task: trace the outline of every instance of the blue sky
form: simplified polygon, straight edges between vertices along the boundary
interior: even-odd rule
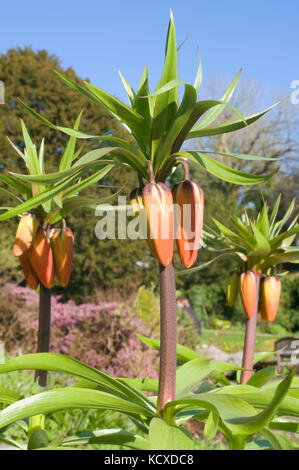
[[[4,53],[10,48],[17,46],[24,47],[30,45],[36,50],[45,49],[59,57],[63,67],[72,66],[80,77],[90,79],[92,83],[126,101],[118,71],[120,70],[133,87],[137,87],[144,65],[148,64],[151,90],[153,90],[162,71],[165,40],[169,18],[169,8],[173,10],[178,44],[192,34],[179,53],[179,78],[193,83],[197,67],[197,47],[200,47],[203,65],[204,82],[212,76],[222,76],[232,79],[243,65],[243,78],[254,78],[271,93],[280,90],[287,96],[291,91],[290,85],[293,80],[299,79],[298,57],[299,53],[299,0],[252,0],[248,3],[237,0],[147,0],[114,0],[106,1],[86,0],[82,1],[58,0],[45,1],[37,0],[1,2],[0,13],[0,53]]]

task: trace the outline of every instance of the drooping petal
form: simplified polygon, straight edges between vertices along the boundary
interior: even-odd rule
[[[268,276],[263,279],[261,283],[260,294],[260,312],[263,320],[267,320],[271,322],[274,322],[277,315],[279,304],[281,292],[281,281],[279,277],[275,276]]]
[[[173,189],[173,196],[175,207],[175,234],[176,244],[180,258],[184,266],[187,268],[191,267],[196,261],[200,244],[202,232],[204,207],[204,194],[202,189],[199,184],[188,179],[183,180],[185,181],[176,184]]]
[[[251,271],[247,271],[241,274],[240,279],[240,294],[242,302],[246,315],[249,319],[253,316],[256,310],[257,306],[257,290],[258,274]]]
[[[43,285],[47,288],[52,288],[54,284],[54,264],[52,252],[50,242],[48,237],[45,231],[40,227],[37,232],[28,251],[28,257],[29,261],[38,277]]]
[[[166,266],[172,262],[173,254],[173,235],[174,227],[173,203],[172,190],[164,183],[160,182],[158,183],[149,183],[142,189],[142,199],[146,211],[147,223],[148,243],[153,254],[163,266]]]
[[[13,249],[13,256],[19,256],[23,255],[27,251],[28,251],[31,245],[33,239],[37,231],[39,226],[39,222],[36,216],[28,213],[22,216],[17,229]]]
[[[50,240],[53,254],[55,270],[56,275],[58,279],[59,283],[62,287],[66,287],[68,284],[70,279],[72,266],[74,246],[74,238],[72,230],[69,227],[65,227],[61,229],[52,229],[50,236]]]
[[[23,254],[19,256],[20,263],[24,276],[29,287],[36,290],[40,283],[39,279],[30,263],[28,259],[27,253]]]

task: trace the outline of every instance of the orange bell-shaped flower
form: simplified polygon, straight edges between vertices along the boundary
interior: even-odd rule
[[[204,202],[204,194],[202,189],[198,183],[190,180],[189,177],[189,169],[187,163],[183,161],[182,162],[185,168],[185,177],[184,181],[176,184],[173,188],[173,198],[175,206],[175,236],[177,249],[182,263],[187,268],[191,267],[196,261],[200,244],[203,224]]]
[[[268,276],[261,280],[260,295],[260,312],[263,320],[267,320],[273,323],[277,315],[279,304],[281,292],[281,281],[279,277],[275,276]]]
[[[58,279],[59,283],[62,287],[66,287],[68,284],[70,279],[72,266],[74,246],[74,237],[71,229],[65,226],[61,229],[53,229],[50,233],[50,241],[54,260],[55,272]]]
[[[13,248],[13,256],[19,256],[23,255],[27,251],[28,251],[31,245],[33,239],[37,231],[40,224],[36,216],[32,214],[28,213],[23,215],[20,220],[16,233],[15,240]]]
[[[166,266],[172,262],[173,256],[173,226],[174,222],[173,207],[173,202],[172,191],[165,183],[161,182],[156,183],[154,177],[151,162],[148,162],[150,173],[150,182],[142,189],[142,200],[146,211],[148,242],[153,255],[158,259],[161,265]]]
[[[54,284],[54,264],[52,252],[50,242],[47,234],[44,229],[40,227],[37,232],[28,251],[28,259],[31,265],[38,277],[41,283],[47,288],[52,288]]]
[[[23,254],[19,256],[20,263],[25,279],[30,288],[35,289],[39,286],[40,282],[28,259],[27,253]]]
[[[244,273],[240,274],[240,294],[242,302],[246,315],[250,319],[254,315],[257,307],[258,295],[258,286],[260,274],[249,270]]]

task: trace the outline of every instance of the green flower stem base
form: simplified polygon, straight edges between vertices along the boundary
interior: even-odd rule
[[[259,292],[261,273],[255,273],[256,281],[256,306],[254,314],[251,318],[247,320],[245,334],[243,354],[242,368],[244,369],[241,374],[240,384],[246,384],[248,380],[249,380],[253,373],[254,355],[255,349],[255,345],[256,329],[258,309],[259,299]]]
[[[233,450],[244,450],[245,445],[246,441],[246,437],[245,439],[244,436],[240,436],[236,435],[235,437],[234,435],[230,443],[230,449]]]
[[[160,319],[160,363],[159,378],[158,401],[158,411],[163,418],[163,410],[166,403],[175,399],[176,381],[176,367],[177,357],[176,334],[177,330],[176,321],[176,297],[175,274],[173,264],[171,263],[165,267],[160,264],[160,304],[161,308]]]
[[[39,315],[38,338],[38,345],[37,352],[49,352],[50,340],[50,332],[51,310],[51,290],[47,288],[40,284],[39,305]],[[38,381],[39,385],[46,388],[47,382],[47,371],[43,370],[36,370],[35,377]]]

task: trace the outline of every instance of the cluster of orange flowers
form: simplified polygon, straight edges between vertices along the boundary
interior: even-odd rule
[[[199,184],[190,180],[186,174],[184,181],[175,184],[172,190],[163,182],[155,182],[154,177],[142,188],[137,188],[132,191],[130,198],[132,208],[135,215],[145,208],[147,219],[147,243],[152,253],[158,260],[161,265],[166,266],[172,262],[173,256],[173,247],[175,238],[177,248],[181,261],[186,268],[190,267],[196,262],[202,231],[203,221],[204,199],[203,191]],[[174,204],[180,211],[180,217],[174,217]],[[167,237],[163,236],[162,228],[166,226]],[[184,227],[184,221],[188,218],[188,228]],[[154,212],[150,209],[153,207],[158,209]],[[188,214],[184,214],[188,209]]]
[[[249,319],[253,316],[258,302],[259,311],[263,320],[274,322],[278,310],[281,292],[281,279],[276,276],[263,276],[259,273],[249,270],[239,275],[236,270],[230,274],[227,285],[227,303],[231,308],[234,304],[239,291],[242,302],[246,314]]]
[[[28,284],[31,288],[36,289],[41,282],[47,288],[52,288],[54,284],[55,273],[61,287],[65,287],[69,282],[71,271],[73,255],[74,239],[73,234],[70,228],[66,226],[64,221],[62,228],[51,228],[48,226],[42,226],[38,218],[33,214],[28,213],[22,216],[17,229],[13,250],[13,254],[18,257],[26,280]]]

